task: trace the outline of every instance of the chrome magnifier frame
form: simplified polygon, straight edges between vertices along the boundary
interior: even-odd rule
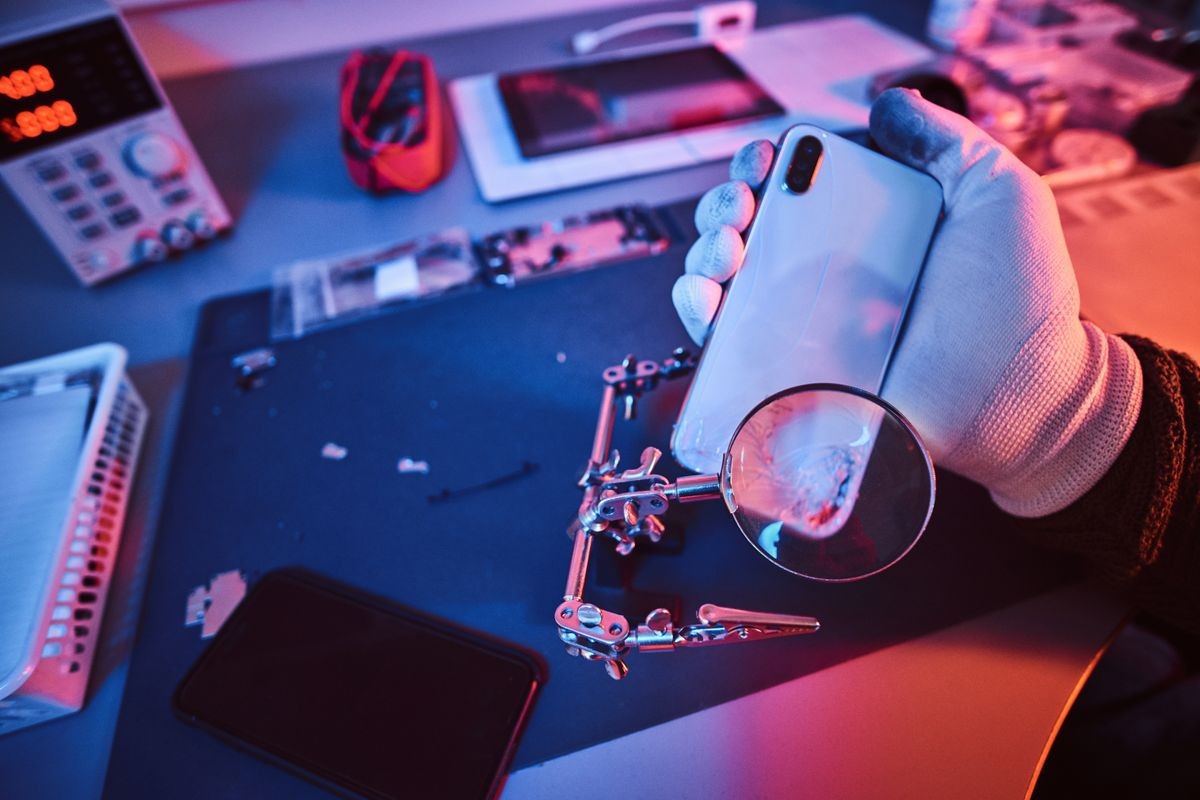
[[[915,427],[897,408],[879,396],[856,387],[837,383],[824,382],[800,385],[779,391],[757,404],[741,421],[731,437],[722,460],[721,470],[718,476],[721,497],[743,536],[761,556],[777,567],[805,579],[828,583],[848,583],[877,575],[899,562],[914,548],[925,532],[934,509],[936,496],[936,474],[929,450]],[[882,420],[897,423],[906,437],[914,443],[928,477],[928,498],[919,524],[907,545],[890,558],[871,570],[842,577],[832,577],[813,574],[792,568],[764,550],[757,538],[744,526],[732,479],[735,446],[744,430],[761,411],[791,396],[801,394],[816,394],[822,392],[836,393],[856,397],[881,409],[884,413]],[[868,469],[872,461],[869,457],[862,468]]]

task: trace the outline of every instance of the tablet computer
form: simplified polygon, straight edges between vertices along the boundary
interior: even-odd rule
[[[862,15],[843,15],[753,30],[743,42],[700,45],[694,40],[645,46],[559,64],[548,64],[518,71],[458,77],[446,85],[464,147],[483,199],[494,202],[669,170],[726,158],[751,139],[777,139],[781,132],[801,120],[839,133],[866,127],[869,111],[867,89],[874,74],[928,60],[930,50]]]
[[[708,126],[781,115],[785,110],[766,90],[727,55],[711,45],[500,75],[497,84],[521,153],[530,158],[645,137],[687,131]]]

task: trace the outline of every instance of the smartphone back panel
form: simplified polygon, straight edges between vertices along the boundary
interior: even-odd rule
[[[821,382],[841,383],[878,393],[941,210],[942,189],[931,177],[817,127],[798,124],[785,134],[768,178],[760,191],[757,211],[746,237],[746,257],[741,269],[730,282],[672,437],[672,450],[679,463],[698,472],[717,472],[732,435],[743,417],[766,397],[793,386]],[[785,177],[798,143],[811,135],[822,143],[822,157],[809,187],[798,194],[785,186]]]

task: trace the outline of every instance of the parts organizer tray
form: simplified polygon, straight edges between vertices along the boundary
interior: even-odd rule
[[[79,710],[83,704],[147,415],[146,407],[125,374],[126,352],[116,345],[102,344],[0,369],[0,735]]]

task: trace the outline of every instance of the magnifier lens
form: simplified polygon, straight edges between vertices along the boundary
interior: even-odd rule
[[[835,385],[813,385],[787,390],[763,402],[744,420],[732,440],[721,475],[722,494],[741,531],[762,554],[789,572],[820,580],[843,581],[866,577],[891,565],[909,551],[923,532],[933,507],[934,477],[930,456],[909,423],[882,400],[859,390]]]

